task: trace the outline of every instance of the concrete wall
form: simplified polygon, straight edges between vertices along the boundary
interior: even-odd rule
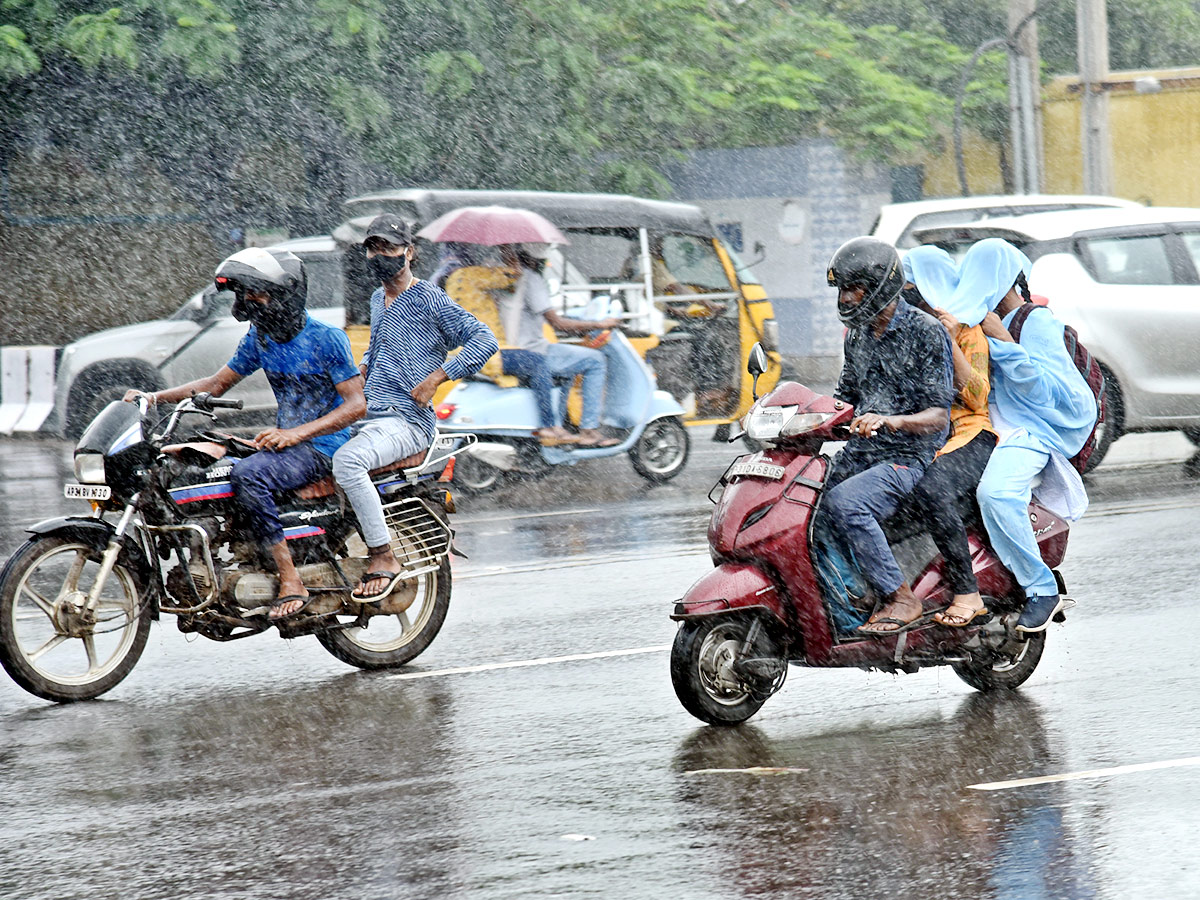
[[[825,280],[827,262],[835,249],[847,239],[868,232],[882,204],[891,201],[890,179],[886,168],[856,165],[830,141],[812,141],[786,147],[701,151],[666,172],[677,199],[696,203],[705,209],[731,245],[747,263],[757,260],[756,244],[762,243],[766,255],[752,266],[771,299],[779,325],[782,352],[801,379],[819,385],[835,381],[840,365],[842,328],[836,316],[835,299]]]

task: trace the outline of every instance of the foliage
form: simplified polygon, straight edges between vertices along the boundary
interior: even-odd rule
[[[96,155],[120,156],[132,148],[150,153],[173,178],[210,204],[240,204],[234,185],[243,144],[285,141],[303,161],[311,192],[279,206],[310,204],[345,190],[350,165],[380,165],[376,179],[398,183],[667,192],[660,170],[671,157],[696,148],[782,144],[813,136],[830,136],[859,158],[902,163],[945,133],[964,64],[976,46],[1006,28],[1007,0],[461,0],[130,0],[119,6],[76,0],[0,0],[5,24],[0,27],[0,154],[34,135]],[[1109,5],[1114,67],[1187,63],[1200,53],[1200,21],[1192,0],[1131,0]],[[985,55],[966,91],[966,112],[972,124],[1000,140],[1007,125],[1003,52]],[[1047,71],[1073,68],[1074,0],[1041,0],[1039,19]]]

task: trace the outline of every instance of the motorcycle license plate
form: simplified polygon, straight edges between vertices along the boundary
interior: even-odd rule
[[[786,471],[785,467],[763,462],[738,462],[730,469],[730,476],[744,476],[757,477],[780,481],[784,476]]]
[[[68,499],[95,500],[109,500],[112,495],[112,488],[107,485],[84,485],[68,483],[64,485],[64,496]]]

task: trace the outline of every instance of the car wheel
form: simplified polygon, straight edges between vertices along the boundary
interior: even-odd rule
[[[1114,441],[1122,435],[1124,430],[1124,403],[1120,386],[1114,374],[1105,367],[1101,366],[1106,382],[1106,419],[1096,428],[1096,446],[1087,464],[1084,474],[1092,472],[1103,460]]]
[[[76,380],[70,391],[64,430],[68,438],[78,438],[95,417],[112,401],[121,399],[129,389],[148,391],[159,390],[165,386],[155,372],[143,367],[133,365],[96,367],[86,370]]]

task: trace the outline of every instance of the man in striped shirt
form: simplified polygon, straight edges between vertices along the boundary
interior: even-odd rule
[[[353,507],[370,554],[369,566],[353,596],[370,601],[386,597],[400,581],[400,567],[393,555],[379,495],[368,472],[426,449],[435,435],[435,417],[430,401],[441,383],[474,375],[499,348],[492,331],[456,304],[441,289],[414,276],[415,240],[411,225],[397,215],[383,214],[371,222],[364,240],[368,267],[381,286],[370,297],[370,340],[360,368],[366,382],[367,418],[356,426],[352,438],[333,455],[333,473]],[[448,358],[449,352],[460,347],[458,354]]]

